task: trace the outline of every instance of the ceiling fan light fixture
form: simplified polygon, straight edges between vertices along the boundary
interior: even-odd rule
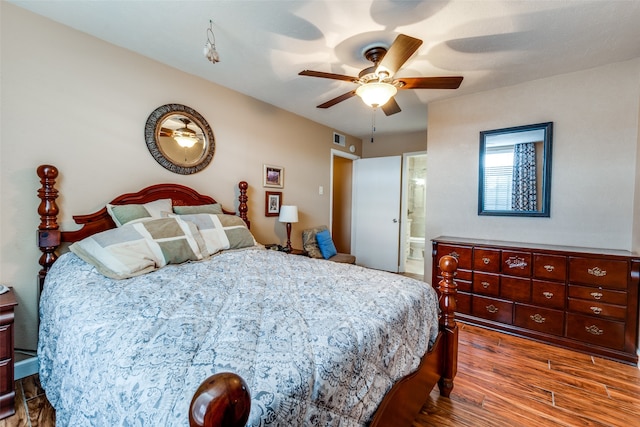
[[[357,88],[356,93],[363,101],[366,105],[373,107],[380,107],[387,103],[391,97],[393,97],[397,92],[397,88],[391,84],[382,82],[373,82],[364,84]]]
[[[185,127],[177,129],[173,132],[172,137],[181,147],[186,148],[190,148],[194,146],[198,142],[198,138],[195,131],[189,128],[188,127],[188,121],[183,120],[185,123]]]

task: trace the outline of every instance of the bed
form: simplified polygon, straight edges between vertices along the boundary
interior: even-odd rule
[[[117,227],[109,210],[121,206],[129,212],[136,206],[170,198],[173,209],[217,205],[215,199],[177,184],[160,184],[117,197],[94,214],[73,216],[81,228],[72,232],[59,230],[56,181],[59,170],[48,164],[36,169],[40,178],[38,244],[41,251],[39,279],[41,288],[39,344],[40,380],[55,410],[58,425],[215,426],[410,426],[436,383],[445,397],[451,393],[457,362],[457,327],[454,320],[456,259],[448,256],[439,261],[443,278],[436,290],[425,283],[399,275],[268,250],[256,243],[227,247],[197,259],[172,263],[120,280],[106,276],[100,267],[88,262],[83,252],[75,249],[58,256],[59,246],[66,242],[79,246],[125,229],[132,224]],[[236,225],[223,227],[229,242],[236,241],[233,233],[249,234],[247,182],[238,184],[238,209],[217,214],[194,214],[199,218],[209,215]],[[178,221],[186,235],[196,224],[192,246],[201,248],[203,253],[210,243],[198,220],[186,213],[163,219],[136,222],[135,227],[151,230],[151,224]]]

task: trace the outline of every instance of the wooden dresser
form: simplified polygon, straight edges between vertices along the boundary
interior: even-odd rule
[[[14,378],[14,307],[18,305],[12,288],[7,292],[0,295],[0,419],[5,418],[15,413],[14,399],[15,401]]]
[[[457,320],[529,338],[627,363],[637,363],[640,256],[624,251],[602,250],[594,249],[443,237],[433,240],[433,284],[439,281],[438,261],[444,255],[451,255],[459,259],[456,281],[458,287]]]

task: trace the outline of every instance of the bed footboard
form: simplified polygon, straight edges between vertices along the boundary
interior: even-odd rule
[[[247,385],[241,377],[233,373],[225,372],[212,375],[203,382],[193,396],[189,412],[189,421],[190,427],[244,427],[249,417],[251,402],[250,394]]]
[[[376,413],[370,427],[410,427],[426,401],[433,387],[437,384],[441,395],[448,397],[453,389],[453,381],[457,371],[458,330],[454,315],[457,286],[453,280],[457,267],[457,260],[453,257],[449,255],[442,257],[439,264],[443,277],[438,286],[440,312],[438,337],[429,352],[423,356],[420,366],[415,372],[399,380],[385,396]]]

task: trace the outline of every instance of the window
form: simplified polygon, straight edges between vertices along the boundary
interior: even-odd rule
[[[504,146],[487,147],[484,159],[485,163],[484,168],[485,172],[484,193],[484,206],[485,210],[510,210],[512,205],[513,158],[514,154],[513,145],[502,145]]]

